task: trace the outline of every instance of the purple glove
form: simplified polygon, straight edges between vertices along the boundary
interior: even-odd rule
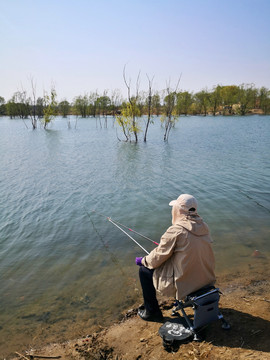
[[[141,260],[142,262],[143,257],[136,257],[135,261],[136,265],[141,266],[142,265]]]

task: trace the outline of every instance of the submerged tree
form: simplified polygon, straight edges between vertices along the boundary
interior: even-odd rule
[[[98,105],[98,95],[99,97],[97,90],[95,92],[91,92],[89,96],[89,115],[95,117],[96,117]]]
[[[25,90],[21,90],[23,91],[19,91],[15,92],[11,99],[11,100],[8,101],[7,106],[7,112],[10,117],[11,118],[18,117],[22,119],[27,119],[30,113],[30,109],[29,98],[27,98],[27,94]]]
[[[30,78],[31,86],[31,90],[32,94],[31,95],[31,107],[30,116],[33,130],[37,128],[37,119],[38,117],[37,112],[37,108],[36,91],[36,83],[34,83],[34,81],[32,77]]]
[[[78,117],[79,115],[83,118],[87,118],[86,117],[88,113],[89,101],[88,95],[86,94],[83,96],[79,96],[74,99],[74,105],[73,105],[75,112],[75,113]]]
[[[38,117],[38,119],[41,119],[44,115],[44,99],[42,97],[38,97],[37,99],[36,106],[36,113]]]
[[[140,114],[139,107],[138,109],[139,92],[139,88],[140,72],[139,72],[136,83],[136,91],[134,96],[131,96],[131,80],[127,81],[126,76],[125,69],[125,65],[123,71],[123,76],[125,84],[127,88],[128,94],[128,100],[129,106],[124,109],[123,110],[128,112],[128,117],[125,119],[131,121],[131,125],[129,127],[130,129],[133,133],[135,138],[135,142],[138,142],[138,132],[140,131],[139,127],[137,123],[137,118]],[[122,111],[122,115],[123,115],[123,111]]]
[[[131,107],[129,103],[124,103],[126,104],[122,104],[122,107],[121,114],[116,115],[116,120],[118,124],[121,128],[123,133],[126,140],[126,141],[130,141],[131,137],[131,130],[132,118],[132,114]]]
[[[43,118],[44,129],[47,129],[48,123],[49,125],[57,114],[57,110],[56,93],[55,89],[52,87],[50,93],[50,94],[45,93],[44,96],[44,120]]]
[[[161,118],[161,122],[163,123],[165,128],[164,137],[164,141],[167,141],[168,139],[171,128],[174,126],[178,118],[175,111],[175,108],[177,96],[177,90],[180,82],[181,76],[180,76],[174,90],[171,89],[170,85],[170,81],[166,84],[166,88],[165,93],[167,94],[164,99],[164,109],[165,115]]]
[[[107,96],[108,91],[106,90],[104,90],[103,95],[98,97],[97,100],[97,102],[98,114],[103,116],[106,117],[107,117],[109,108],[111,103],[111,101],[108,95]]]
[[[150,81],[150,79],[147,74],[148,82],[148,94],[146,102],[147,110],[147,118],[145,130],[144,135],[144,142],[146,142],[147,138],[147,134],[149,126],[149,125],[152,121],[152,97],[153,99],[152,91],[152,87],[154,76]]]
[[[110,110],[113,117],[119,112],[119,108],[122,102],[123,102],[121,93],[119,89],[116,89],[112,91],[110,99]]]
[[[137,134],[142,130],[137,126],[137,122],[136,124],[137,128],[134,128],[134,120],[133,122],[134,116],[134,109],[131,104],[129,102],[122,104],[121,114],[116,115],[116,120],[119,125],[120,126],[125,137],[126,141],[131,141],[132,136],[135,132]],[[139,111],[137,107],[137,114],[135,111],[135,116],[139,116]]]

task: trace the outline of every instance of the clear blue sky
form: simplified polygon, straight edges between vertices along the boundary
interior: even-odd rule
[[[100,94],[106,89],[119,89],[126,96],[122,73],[125,63],[127,76],[135,87],[137,74],[141,71],[141,90],[147,90],[146,75],[154,76],[154,86],[158,91],[166,87],[166,81],[171,81],[172,86],[176,84],[178,78],[182,72],[180,90],[198,91],[206,87],[210,90],[216,84],[226,85],[248,83],[254,83],[256,87],[266,86],[270,89],[270,0],[100,0],[0,0],[0,95],[8,100],[14,92],[23,88],[29,91],[30,77],[36,82],[38,95],[43,96],[43,89],[49,90],[52,82],[55,85],[59,100],[66,98],[71,102],[75,96],[97,90]]]

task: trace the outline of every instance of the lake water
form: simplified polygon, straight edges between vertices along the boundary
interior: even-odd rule
[[[122,311],[130,306],[141,297],[137,274],[138,269],[134,263],[135,256],[143,256],[143,251],[126,236],[104,218],[93,213],[93,209],[114,219],[157,241],[171,223],[171,209],[167,203],[182,193],[190,193],[197,197],[199,204],[199,213],[210,226],[213,239],[217,265],[217,274],[227,271],[232,271],[253,260],[251,254],[256,248],[269,258],[270,180],[270,116],[232,117],[198,117],[181,117],[171,132],[168,143],[163,143],[163,132],[158,117],[150,127],[147,143],[143,143],[142,136],[138,144],[118,141],[122,134],[112,118],[108,118],[106,128],[104,119],[80,119],[70,118],[71,129],[65,119],[56,118],[49,130],[39,129],[32,131],[28,120],[28,130],[23,121],[0,117],[0,357],[22,348],[26,349],[50,341],[56,341],[87,334],[93,326],[103,325],[119,317]],[[149,252],[153,247],[151,242],[135,237]]]

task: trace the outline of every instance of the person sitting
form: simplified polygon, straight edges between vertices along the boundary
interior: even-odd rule
[[[156,296],[156,292],[167,297],[173,297],[180,300],[189,294],[205,286],[209,286],[214,284],[216,279],[214,271],[215,265],[215,261],[211,243],[212,241],[208,226],[197,213],[198,205],[197,201],[194,196],[187,194],[181,194],[177,199],[170,202],[169,205],[172,206],[172,224],[163,235],[158,246],[154,249],[145,257],[136,257],[136,264],[140,266],[139,275],[144,301],[144,305],[139,308],[138,314],[143,320],[150,321],[161,321],[163,318]]]

